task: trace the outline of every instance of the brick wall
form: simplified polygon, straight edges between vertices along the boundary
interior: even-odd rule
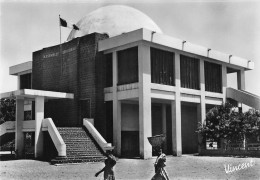
[[[106,116],[103,90],[105,86],[105,55],[102,53],[98,53],[98,48],[97,44],[99,40],[107,38],[109,36],[101,34],[94,33],[73,40],[69,42],[62,44],[62,58],[60,54],[60,47],[59,45],[42,49],[33,53],[33,73],[32,88],[42,90],[56,91],[70,93],[74,93],[74,100],[70,100],[66,99],[62,100],[49,100],[45,104],[45,116],[53,118],[54,121],[57,126],[77,126],[82,125],[82,120],[80,116],[80,100],[91,99],[91,118],[95,118],[95,125],[99,132],[106,138]]]
[[[80,99],[84,100],[85,99],[91,99],[91,117],[89,118],[94,118],[95,122],[95,126],[100,133],[106,138],[106,120],[105,111],[104,94],[103,90],[105,86],[105,56],[102,51],[102,53],[98,52],[97,42],[108,37],[107,35],[103,35],[95,33],[81,38],[80,45],[80,54],[79,61],[80,59],[79,72],[79,79]]]
[[[74,93],[75,97],[75,100],[62,99],[56,100],[48,100],[45,104],[45,117],[52,117],[57,126],[77,125],[77,116],[78,112],[77,107],[77,100],[76,102],[78,92],[77,85],[77,46],[79,39],[75,39],[75,40],[62,44],[62,46],[59,45],[51,47],[45,48],[39,51],[33,53],[33,72],[32,88],[42,90],[63,92],[70,93]]]

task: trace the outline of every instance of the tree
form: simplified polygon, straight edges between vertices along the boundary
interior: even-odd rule
[[[197,132],[201,135],[204,140],[209,140],[213,141],[220,142],[221,139],[225,139],[229,142],[240,142],[244,140],[248,140],[250,139],[254,141],[258,138],[259,140],[260,132],[260,114],[258,110],[254,110],[252,109],[244,113],[239,112],[235,111],[233,106],[229,103],[225,103],[220,106],[215,107],[208,112],[205,121],[201,124],[200,122],[199,124]]]
[[[16,103],[15,99],[1,99],[0,102],[0,124],[1,124],[7,121],[15,121],[15,115]]]
[[[247,141],[260,141],[260,112],[259,110],[251,109],[245,113],[244,114],[245,123],[244,128],[244,132],[245,136],[247,139]]]

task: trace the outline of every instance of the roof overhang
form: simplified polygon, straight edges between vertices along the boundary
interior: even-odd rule
[[[15,76],[28,73],[30,73],[32,72],[32,61],[27,61],[29,62],[26,62],[19,64],[9,67],[9,74],[12,75],[17,75]]]
[[[102,40],[98,42],[98,50],[101,51],[105,51],[132,43],[139,41],[144,41],[157,44],[175,49],[189,53],[190,53],[208,58],[229,64],[245,68],[245,70],[252,70],[254,67],[254,62],[253,62],[249,60],[234,56],[234,55],[227,54],[208,48],[194,44],[191,43],[186,41],[175,38],[169,36],[145,29],[139,29],[134,31],[122,34],[117,36]]]
[[[38,90],[30,89],[23,89],[19,90],[2,93],[0,94],[0,98],[13,99],[19,97],[23,98],[34,99],[34,98],[39,96],[44,97],[47,99],[62,99],[66,98],[68,99],[72,99],[74,98],[74,94],[70,93],[59,92],[49,91]]]

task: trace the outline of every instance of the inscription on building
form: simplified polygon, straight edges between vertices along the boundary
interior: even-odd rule
[[[59,56],[60,52],[53,52],[55,53],[44,54],[43,57],[44,59],[47,58]],[[76,47],[73,47],[62,51],[62,54],[65,54],[73,51],[76,50]]]

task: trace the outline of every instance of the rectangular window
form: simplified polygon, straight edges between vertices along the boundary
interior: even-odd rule
[[[199,59],[194,58],[182,55],[180,55],[180,59],[181,77],[181,87],[186,88],[195,89],[199,90],[200,89],[199,74]]]
[[[106,54],[105,65],[106,66],[105,69],[105,75],[106,87],[112,87],[113,85],[113,72],[112,57],[112,53],[108,53],[110,54]]]
[[[175,53],[166,51],[153,48],[150,49],[151,59],[151,82],[153,83],[169,85],[175,86],[174,66],[174,54]]]
[[[206,62],[205,60],[204,64],[205,84],[205,91],[216,92],[221,93],[222,91],[222,74],[221,65],[219,65],[214,63]]]
[[[20,89],[31,89],[31,73],[26,74],[22,75],[20,77]]]
[[[79,108],[80,112],[80,118],[81,120],[85,118],[91,118],[91,99],[87,99],[83,100],[80,100],[80,110]]]
[[[138,82],[138,47],[132,47],[134,48],[125,49],[127,50],[118,51],[117,55],[118,57],[118,85],[128,84]]]

